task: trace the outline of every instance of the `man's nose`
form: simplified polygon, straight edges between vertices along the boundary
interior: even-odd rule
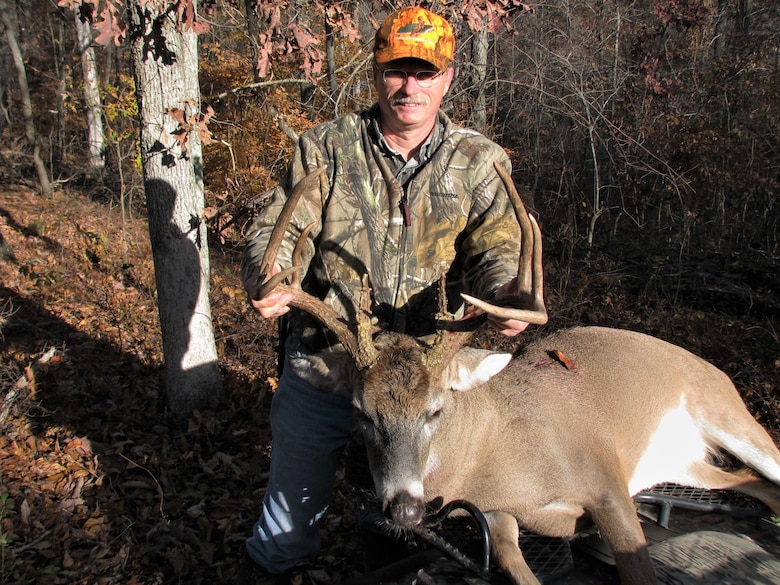
[[[409,91],[416,91],[420,89],[418,81],[415,74],[407,74],[406,78],[401,87],[405,92],[409,93]]]

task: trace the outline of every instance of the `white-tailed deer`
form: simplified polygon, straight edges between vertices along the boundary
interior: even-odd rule
[[[577,328],[555,333],[512,355],[464,347],[469,334],[444,326],[432,347],[406,335],[371,332],[367,281],[356,324],[349,325],[320,301],[301,293],[298,269],[292,268],[269,280],[256,297],[282,285],[295,294],[293,305],[310,312],[337,334],[346,352],[332,351],[307,358],[311,379],[322,385],[351,383],[359,431],[365,442],[377,494],[391,520],[406,527],[421,522],[427,501],[466,499],[486,513],[490,527],[492,551],[499,566],[515,584],[538,584],[518,546],[518,524],[541,535],[566,536],[575,534],[579,520],[591,518],[612,550],[622,583],[648,585],[657,581],[631,495],[665,481],[703,488],[736,490],[758,498],[780,516],[780,452],[766,431],[751,416],[729,378],[712,365],[681,348],[652,337],[630,331],[593,327]],[[537,224],[518,203],[517,215],[523,230],[523,249],[518,278],[520,300],[526,308],[509,309],[510,316],[535,323],[547,322],[542,296],[541,238]],[[726,450],[754,471],[729,472],[710,464],[710,457],[719,450]],[[276,253],[270,246],[260,274],[270,274]],[[471,298],[470,303],[489,313],[504,310]],[[520,202],[510,178],[497,166],[514,200]],[[282,231],[290,216],[280,218],[277,227]],[[289,214],[296,203],[293,193],[289,203]],[[281,282],[292,276],[292,285]]]

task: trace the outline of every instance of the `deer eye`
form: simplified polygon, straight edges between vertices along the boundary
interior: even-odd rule
[[[442,409],[443,408],[439,407],[427,413],[426,418],[426,423],[431,423],[436,421],[440,416],[442,412]]]
[[[362,412],[356,410],[355,416],[357,425],[360,430],[365,432],[373,427],[373,421],[369,416]]]

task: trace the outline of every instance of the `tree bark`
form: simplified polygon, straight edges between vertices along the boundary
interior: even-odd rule
[[[105,165],[104,152],[105,148],[102,115],[102,104],[99,90],[97,66],[94,49],[92,45],[92,34],[90,21],[82,18],[78,5],[74,11],[79,53],[81,60],[88,133],[88,167],[94,171],[102,170]]]
[[[328,72],[329,89],[331,98],[335,98],[338,94],[339,90],[339,83],[337,73],[335,38],[333,28],[326,15],[325,17],[325,41],[326,57]],[[334,116],[340,115],[338,109],[338,102],[334,100],[336,107],[334,110]]]
[[[753,29],[753,0],[739,0],[738,5],[738,14],[740,22],[740,28],[742,33],[745,38],[749,38],[750,35]]]
[[[18,26],[14,7],[6,0],[0,0],[0,19],[5,29],[5,35],[16,71],[22,100],[23,116],[25,123],[25,133],[27,141],[33,149],[33,162],[37,172],[42,196],[51,197],[52,193],[52,188],[48,173],[42,157],[33,114],[32,105],[25,64],[18,40]]]
[[[470,118],[470,125],[479,132],[485,132],[487,121],[487,117],[485,85],[487,78],[488,38],[487,22],[484,22],[481,29],[473,33],[472,46],[472,86],[473,106]]]
[[[726,33],[726,26],[728,18],[729,0],[718,0],[718,11],[715,20],[714,38],[713,41],[714,56],[716,60],[723,58],[726,41],[725,35]]]
[[[209,297],[210,269],[206,226],[202,219],[204,204],[201,141],[194,126],[200,119],[200,99],[198,75],[197,36],[192,32],[184,32],[172,4],[166,12],[157,12],[153,4],[129,0],[130,18],[129,36],[141,125],[140,143],[150,236],[154,263],[165,364],[164,371],[166,397],[174,415],[186,416],[195,408],[214,407],[221,397],[222,388],[212,324]]]

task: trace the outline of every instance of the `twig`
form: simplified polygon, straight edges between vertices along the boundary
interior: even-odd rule
[[[162,518],[166,525],[170,524],[164,512],[164,494],[161,485],[153,473],[147,468],[135,462],[117,450],[117,454],[131,464],[145,471],[152,479],[156,485],[160,501],[159,506],[159,510]]]
[[[18,379],[11,390],[4,397],[2,410],[0,410],[0,429],[4,426],[6,420],[14,403],[19,396],[21,390],[27,387],[29,382],[25,376]]]
[[[12,389],[5,396],[3,402],[3,406],[0,412],[0,429],[4,426],[6,420],[9,415],[14,403],[20,396],[23,389],[31,388],[30,395],[34,395],[35,389],[35,379],[41,365],[47,364],[56,355],[57,351],[55,347],[51,347],[39,358],[36,361],[25,368],[25,373],[15,383]]]
[[[36,538],[30,542],[12,549],[11,550],[14,554],[21,553],[35,546],[45,538],[46,538],[52,530],[48,529],[41,534]]]

